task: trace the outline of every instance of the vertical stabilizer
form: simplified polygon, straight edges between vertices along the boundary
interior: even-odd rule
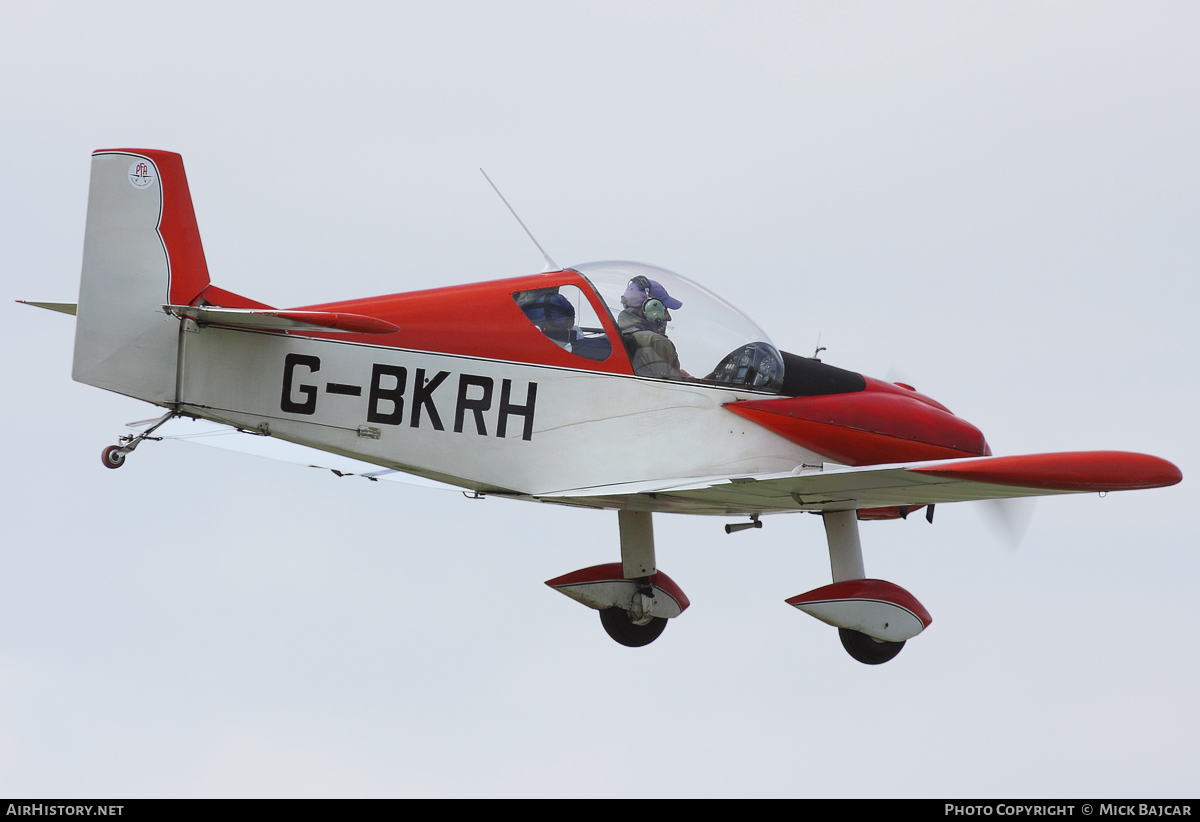
[[[179,154],[155,150],[117,149],[97,151],[93,154],[72,373],[75,380],[159,404],[175,402],[180,321],[164,313],[163,304],[190,304],[210,282],[182,161]]]

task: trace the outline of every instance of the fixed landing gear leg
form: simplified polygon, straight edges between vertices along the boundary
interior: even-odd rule
[[[821,513],[827,536],[833,582],[866,578],[858,528],[857,511],[829,511]]]
[[[832,573],[834,583],[866,579],[858,528],[857,511],[822,512],[826,532]],[[887,642],[849,628],[839,627],[839,635],[844,648],[851,657],[864,664],[874,665],[883,663],[895,657],[904,646],[904,642]]]
[[[161,438],[149,436],[169,420],[178,415],[178,411],[172,410],[165,414],[156,422],[142,433],[136,436],[126,435],[119,437],[119,444],[106,447],[102,452],[102,462],[106,468],[115,469],[122,467],[128,454],[135,450],[140,443],[145,440],[160,440]]]
[[[600,611],[601,621],[606,631],[616,642],[629,647],[640,647],[648,644],[658,637],[665,628],[667,620],[651,614],[656,599],[652,579],[656,571],[652,513],[620,510],[618,514],[621,546],[622,574],[625,579],[636,581],[638,586],[633,596],[628,610],[615,607]]]
[[[689,601],[677,584],[656,567],[651,513],[619,511],[621,561],[586,568],[547,581],[546,585],[599,612],[603,627],[613,640],[628,647],[644,646],[654,641],[664,630],[667,620],[678,616],[689,607]]]

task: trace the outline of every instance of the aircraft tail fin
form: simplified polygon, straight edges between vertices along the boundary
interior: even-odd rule
[[[135,149],[100,150],[93,153],[73,362],[73,379],[165,406],[178,401],[177,370],[180,320],[164,312],[163,305],[190,305],[209,285],[209,276],[181,156],[173,152]]]

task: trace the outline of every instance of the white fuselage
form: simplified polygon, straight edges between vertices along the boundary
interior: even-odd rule
[[[534,496],[564,490],[648,480],[789,471],[804,462],[820,462],[822,457],[722,408],[725,403],[764,396],[753,392],[687,383],[375,346],[332,339],[208,327],[182,334],[181,411],[470,488]]]

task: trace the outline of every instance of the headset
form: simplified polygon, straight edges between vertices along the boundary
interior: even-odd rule
[[[651,296],[651,285],[649,279],[643,275],[638,275],[629,282],[645,293],[645,299],[639,310],[642,317],[653,326],[660,327],[665,323],[667,316],[667,309],[663,302]]]

